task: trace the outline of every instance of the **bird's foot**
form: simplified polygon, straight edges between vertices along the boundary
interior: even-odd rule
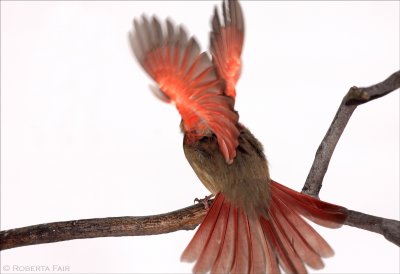
[[[211,194],[207,196],[204,197],[206,198],[200,199],[196,198],[195,197],[194,202],[202,203],[204,205],[205,209],[208,209],[209,207],[209,202],[214,195],[215,194]]]

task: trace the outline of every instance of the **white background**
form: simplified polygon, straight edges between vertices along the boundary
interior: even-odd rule
[[[208,46],[209,22],[214,2],[9,2],[1,1],[1,230],[42,223],[87,218],[164,213],[190,205],[195,197],[202,197],[208,193],[194,174],[183,155],[178,113],[172,106],[158,102],[148,89],[150,81],[131,54],[127,39],[133,17],[155,13],[161,18],[170,16],[178,23],[184,23],[190,33],[195,34],[204,49]],[[352,85],[367,86],[381,81],[399,68],[399,2],[246,2],[242,4],[246,21],[246,37],[243,58],[244,66],[238,87],[237,106],[242,120],[264,144],[274,179],[297,190],[301,190],[317,149],[344,95]],[[359,107],[351,119],[335,151],[321,191],[321,199],[377,216],[399,219],[399,91]],[[1,252],[1,266],[69,266],[70,273],[81,272],[99,273],[124,272],[189,272],[193,265],[180,263],[179,256],[195,232],[189,231],[157,236],[89,239],[18,248]],[[317,228],[337,252],[335,257],[325,260],[327,267],[318,273],[399,273],[399,248],[387,241],[380,235],[349,227],[336,230]]]

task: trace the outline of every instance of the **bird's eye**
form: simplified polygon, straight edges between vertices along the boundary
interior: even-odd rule
[[[203,143],[210,141],[209,140],[209,136],[203,136],[199,141]]]

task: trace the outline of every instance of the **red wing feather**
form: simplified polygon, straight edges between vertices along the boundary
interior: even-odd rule
[[[183,120],[185,131],[197,135],[208,134],[211,130],[217,137],[220,150],[229,164],[236,155],[239,132],[237,128],[238,114],[233,108],[234,100],[223,93],[223,84],[217,75],[215,68],[206,52],[200,53],[199,45],[193,37],[189,39],[183,27],[175,27],[168,19],[163,27],[155,16],[150,20],[143,15],[141,22],[134,20],[134,31],[130,33],[130,40],[133,52],[144,69],[157,83],[160,89],[152,88],[153,92],[162,100],[175,104]]]
[[[225,94],[234,98],[236,95],[235,86],[240,76],[241,68],[241,62],[240,58],[243,46],[244,36],[244,19],[241,7],[238,1],[224,1],[222,9],[223,15],[223,20],[222,25],[217,8],[215,8],[212,20],[212,31],[210,35],[210,50],[212,54],[214,63],[217,69],[218,74],[225,81],[226,87]]]

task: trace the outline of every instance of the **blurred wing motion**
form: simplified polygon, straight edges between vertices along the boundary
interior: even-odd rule
[[[217,8],[215,8],[212,20],[212,31],[210,35],[210,50],[213,57],[213,61],[217,69],[219,76],[225,81],[226,87],[226,95],[235,98],[236,95],[235,86],[240,76],[241,68],[241,62],[240,58],[243,46],[244,36],[244,21],[241,7],[238,1],[224,1],[222,6],[223,18],[222,25]]]
[[[247,213],[242,209],[234,206],[224,197],[222,193],[218,193],[211,207],[192,240],[185,250],[182,256],[183,261],[192,262],[196,261],[193,271],[195,273],[205,273],[209,271],[213,273],[280,273],[279,265],[287,273],[307,273],[306,264],[314,269],[321,269],[324,265],[321,257],[329,257],[333,255],[333,250],[328,244],[300,215],[326,227],[337,228],[341,226],[347,217],[347,210],[342,207],[324,202],[292,190],[271,180],[271,199],[268,207],[264,209],[267,214]]]
[[[142,66],[151,77],[157,82],[159,89],[153,87],[152,91],[162,100],[175,104],[183,120],[186,132],[192,132],[194,136],[212,131],[217,137],[220,150],[228,163],[232,162],[236,154],[239,132],[236,126],[238,121],[238,114],[233,110],[234,100],[223,93],[223,86],[216,73],[215,68],[206,52],[201,53],[198,44],[193,37],[188,39],[186,33],[182,27],[176,28],[168,19],[164,30],[158,19],[154,17],[150,21],[143,15],[141,22],[134,20],[134,33],[130,33],[130,40],[133,52]]]
[[[211,44],[210,48],[212,59],[205,52],[201,53],[198,44],[194,38],[189,38],[182,27],[176,27],[168,19],[164,25],[155,17],[149,19],[143,15],[140,21],[134,20],[134,30],[130,34],[130,40],[133,52],[142,66],[159,86],[152,88],[153,93],[159,98],[176,106],[183,120],[184,142],[185,155],[203,184],[217,196],[192,240],[183,253],[182,260],[196,263],[193,270],[196,273],[279,273],[281,268],[288,273],[307,273],[306,265],[316,269],[323,268],[323,262],[321,258],[333,255],[333,251],[324,239],[305,221],[303,217],[323,226],[333,228],[341,226],[347,217],[347,209],[327,203],[297,192],[270,180],[267,162],[261,144],[246,128],[238,123],[238,115],[234,108],[236,92],[235,87],[240,75],[241,67],[240,55],[242,51],[244,35],[244,22],[241,7],[237,1],[224,1],[222,8],[223,19],[222,23],[216,8],[212,21]]]

